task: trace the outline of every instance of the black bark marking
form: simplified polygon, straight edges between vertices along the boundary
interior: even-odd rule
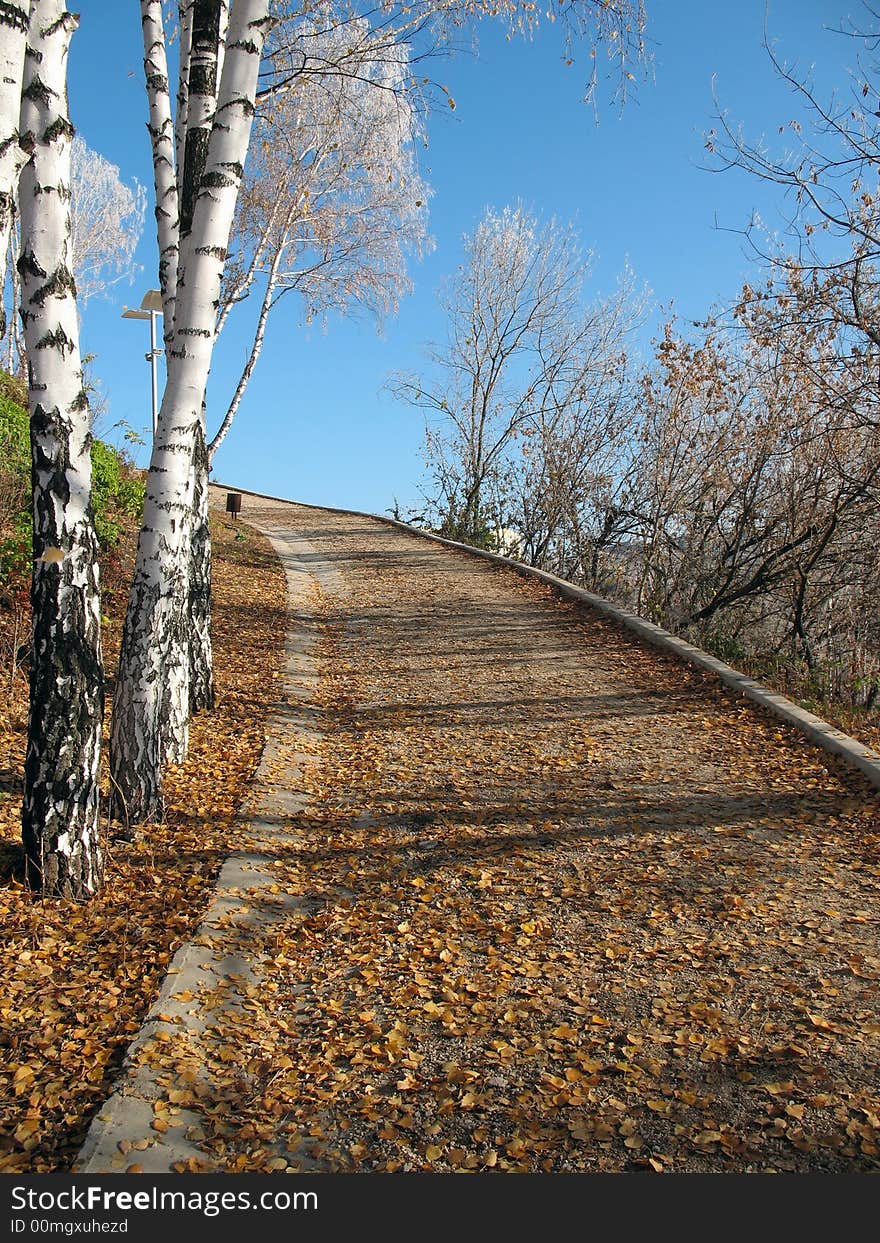
[[[203,176],[200,189],[223,188],[229,188],[238,185],[235,179],[226,176],[218,171],[207,173]]]
[[[67,118],[59,116],[47,127],[43,134],[42,139],[46,144],[50,144],[60,137],[73,138],[75,134],[75,130],[73,126]]]
[[[211,547],[207,500],[208,496],[209,461],[204,432],[205,414],[197,426],[193,449],[193,464],[194,484],[188,584],[189,652],[189,707],[191,715],[203,710],[212,710],[215,703],[211,638]]]
[[[31,417],[32,490],[36,498],[47,492],[52,496],[60,498],[65,507],[70,499],[68,472],[70,464],[67,428],[57,407],[49,410],[37,404]],[[35,522],[35,536],[44,529],[54,533],[54,509],[45,524]],[[58,545],[58,539],[49,539],[54,546]],[[50,446],[47,452],[46,443]]]
[[[188,81],[188,96],[191,101],[198,97],[215,99],[217,88],[217,70],[220,38],[221,0],[195,0],[193,11],[191,45]],[[183,238],[192,230],[193,213],[205,166],[210,136],[210,122],[198,126],[188,127],[185,138],[180,215],[180,233]]]
[[[42,81],[38,75],[34,75],[26,87],[22,90],[22,98],[32,101],[45,107],[48,107],[55,95]]]
[[[240,108],[245,117],[253,117],[255,114],[255,105],[251,100],[246,97],[239,97],[227,101],[220,110],[224,111],[229,108]]]
[[[194,207],[198,187],[203,181],[202,173],[205,165],[210,138],[210,130],[205,128],[188,129],[185,144],[183,190],[181,200],[180,225],[181,238],[191,232]]]
[[[43,32],[44,37],[50,36],[60,29],[65,28],[71,34],[76,30],[79,24],[79,18],[77,14],[72,13],[65,11],[57,18],[55,22],[50,24]]]
[[[11,3],[7,0],[0,0],[0,25],[4,25],[25,33],[29,24],[29,19],[27,7],[23,10],[18,6]]]
[[[74,344],[67,335],[62,326],[59,325],[56,329],[48,331],[37,341],[35,349],[40,350],[50,348],[55,348],[59,350],[63,353],[72,351],[74,348]]]
[[[30,298],[30,303],[43,306],[49,297],[57,297],[62,298],[68,296],[76,297],[76,285],[72,274],[63,263],[55,272],[47,283],[36,290]]]
[[[23,281],[29,278],[34,280],[43,278],[47,275],[45,271],[38,263],[32,249],[21,255],[16,266]]]

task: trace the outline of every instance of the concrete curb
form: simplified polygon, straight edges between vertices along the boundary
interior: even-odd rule
[[[564,598],[588,605],[599,613],[616,621],[642,639],[692,665],[716,676],[726,685],[749,699],[795,729],[824,751],[840,758],[861,772],[875,787],[880,788],[880,755],[817,716],[690,643],[586,590],[547,572],[530,567],[509,558],[426,532],[393,518],[341,508],[312,505],[215,483],[211,485],[219,490],[239,492],[246,496],[377,521],[419,537],[511,569],[523,577],[535,579],[551,586]]]
[[[305,614],[308,583],[336,574],[331,568],[301,559],[315,554],[311,544],[253,521],[269,539],[285,569],[287,581],[288,623],[280,700],[267,722],[266,741],[250,794],[239,813],[244,820],[241,849],[226,859],[218,877],[214,896],[194,937],[177,951],[162,982],[159,994],[128,1050],[115,1090],[94,1118],[73,1167],[75,1173],[121,1173],[134,1163],[147,1174],[168,1173],[181,1163],[197,1170],[212,1170],[213,1159],[199,1147],[200,1116],[196,1108],[171,1109],[165,1131],[157,1130],[154,1104],[165,1096],[163,1063],[172,1055],[191,1055],[201,1033],[247,1005],[247,988],[260,985],[259,962],[227,945],[228,929],[264,928],[294,910],[310,910],[308,901],[276,894],[273,852],[296,840],[295,821],[308,802],[298,779],[312,758],[309,745],[319,737],[311,705],[319,669],[313,651],[315,641],[297,623]],[[286,768],[284,789],[278,788],[272,770],[282,763]],[[212,1089],[210,1072],[202,1067],[200,1083]]]

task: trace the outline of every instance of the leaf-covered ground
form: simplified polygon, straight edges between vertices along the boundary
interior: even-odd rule
[[[0,1051],[0,1171],[48,1171],[67,1168],[77,1152],[94,1111],[108,1095],[125,1049],[155,997],[159,982],[175,949],[193,934],[209,899],[220,864],[238,840],[237,813],[261,753],[265,714],[276,698],[286,615],[284,576],[262,536],[222,520],[215,523],[214,634],[218,696],[217,711],[194,721],[190,759],[167,776],[167,822],[150,829],[139,844],[108,843],[107,887],[90,905],[35,901],[21,883],[19,814],[26,711],[26,683],[4,667],[0,724]],[[106,566],[103,608],[110,616],[104,628],[106,667],[114,672],[131,558],[130,545],[121,565]]]
[[[880,1168],[879,841],[876,794],[802,741],[699,674],[642,646],[610,624],[509,573],[370,522],[289,505],[263,517],[299,531],[337,572],[297,624],[315,632],[321,673],[310,713],[324,737],[287,743],[316,755],[295,784],[309,796],[305,813],[282,819],[272,861],[278,880],[253,901],[276,907],[272,921],[230,918],[219,950],[254,964],[255,978],[230,981],[236,1002],[224,1009],[221,985],[205,1031],[169,1022],[141,1052],[157,1086],[150,1128],[120,1147],[119,1168],[138,1169],[139,1154],[185,1119],[188,1139],[205,1155],[178,1168],[476,1171],[868,1171]],[[254,540],[236,544],[228,526],[218,574],[219,714],[199,724],[191,763],[172,777],[170,822],[138,848],[114,846],[108,892],[90,908],[39,906],[12,881],[0,892],[8,941],[0,987],[6,1054],[0,1074],[7,1169],[65,1168],[178,944],[193,931],[221,857],[239,842],[232,808],[245,789],[259,744],[258,718],[275,697],[278,642],[283,623],[278,569]],[[283,747],[267,781],[290,782]]]
[[[261,977],[244,989],[246,1000],[201,1035],[170,1036],[145,1059],[161,1065],[155,1127],[161,1132],[182,1108],[201,1118],[191,1133],[208,1158],[181,1168],[472,1171],[868,1171],[880,1168],[879,846],[877,794],[794,735],[701,675],[641,645],[611,623],[507,572],[361,519],[290,506],[264,515],[301,533],[341,577],[320,596],[318,719],[324,735],[306,775],[307,813],[286,823],[274,858],[279,895],[298,894],[304,907],[266,928],[231,927],[226,950],[260,963]]]

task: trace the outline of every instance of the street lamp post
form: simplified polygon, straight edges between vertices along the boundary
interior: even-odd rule
[[[152,427],[154,438],[156,433],[158,413],[158,386],[157,361],[163,351],[157,347],[157,336],[156,323],[158,316],[162,314],[162,303],[160,290],[150,290],[145,294],[139,309],[124,308],[122,317],[128,319],[150,320],[150,351],[145,357],[151,365],[152,403]]]

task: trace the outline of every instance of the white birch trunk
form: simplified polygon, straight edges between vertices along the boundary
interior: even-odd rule
[[[5,308],[2,299],[7,271],[6,267],[15,209],[15,200],[23,154],[18,142],[24,58],[29,16],[29,0],[0,0],[0,340],[4,337],[7,328]]]
[[[193,507],[189,545],[188,631],[189,637],[189,708],[191,714],[214,707],[214,690],[211,633],[211,547],[208,503],[209,461],[203,419],[197,430],[193,458]]]
[[[178,6],[179,20],[179,54],[176,119],[175,124],[175,147],[176,153],[175,166],[179,173],[183,169],[188,106],[189,61],[191,50],[193,0],[179,0]]]
[[[209,473],[213,454],[228,432],[262,349],[267,321],[277,283],[277,277],[286,249],[279,245],[273,257],[250,354],[222,423],[210,446],[205,445],[205,422],[200,429],[193,461],[194,475],[194,504],[190,542],[189,601],[190,649],[189,692],[191,713],[214,707],[214,692],[211,635],[211,549],[208,504]],[[215,338],[219,333],[223,320],[218,320]]]
[[[188,558],[187,591],[179,600],[181,618],[172,626],[186,635],[186,668],[175,666],[177,677],[165,688],[170,697],[186,694],[190,713],[213,706],[212,650],[210,640],[210,533],[207,518],[207,468],[203,402],[202,417],[194,439],[190,486],[194,508],[187,518],[188,524],[183,545],[183,555]],[[194,208],[201,186],[217,104],[222,47],[228,26],[228,6],[225,0],[193,0],[184,161],[179,177],[181,212],[180,234],[182,244],[192,230]],[[164,757],[172,763],[181,758],[173,735],[166,735]]]
[[[179,252],[179,204],[175,157],[174,125],[172,120],[165,36],[161,0],[141,0],[145,79],[149,110],[149,127],[153,159],[160,288],[163,307],[163,328],[166,344],[170,341],[174,322]]]
[[[185,617],[179,603],[188,595],[188,557],[182,543],[193,501],[193,452],[198,432],[214,340],[221,277],[251,129],[258,72],[267,21],[268,0],[236,0],[231,9],[224,70],[201,186],[195,201],[191,233],[182,247],[173,343],[168,356],[168,381],[163,399],[147,483],[144,517],[123,636],[111,734],[112,810],[133,822],[154,818],[162,812],[161,758],[165,747],[185,755],[188,730],[188,644],[175,619]]]
[[[90,419],[82,377],[70,240],[70,144],[73,132],[67,116],[66,70],[69,41],[78,20],[66,11],[64,0],[33,0],[20,117],[21,144],[28,157],[20,182],[22,315],[27,349],[32,452],[34,569],[32,582],[33,656],[22,823],[29,879],[46,893],[82,900],[94,895],[102,882],[102,859],[98,834],[100,742],[103,699],[97,547],[91,509]]]

